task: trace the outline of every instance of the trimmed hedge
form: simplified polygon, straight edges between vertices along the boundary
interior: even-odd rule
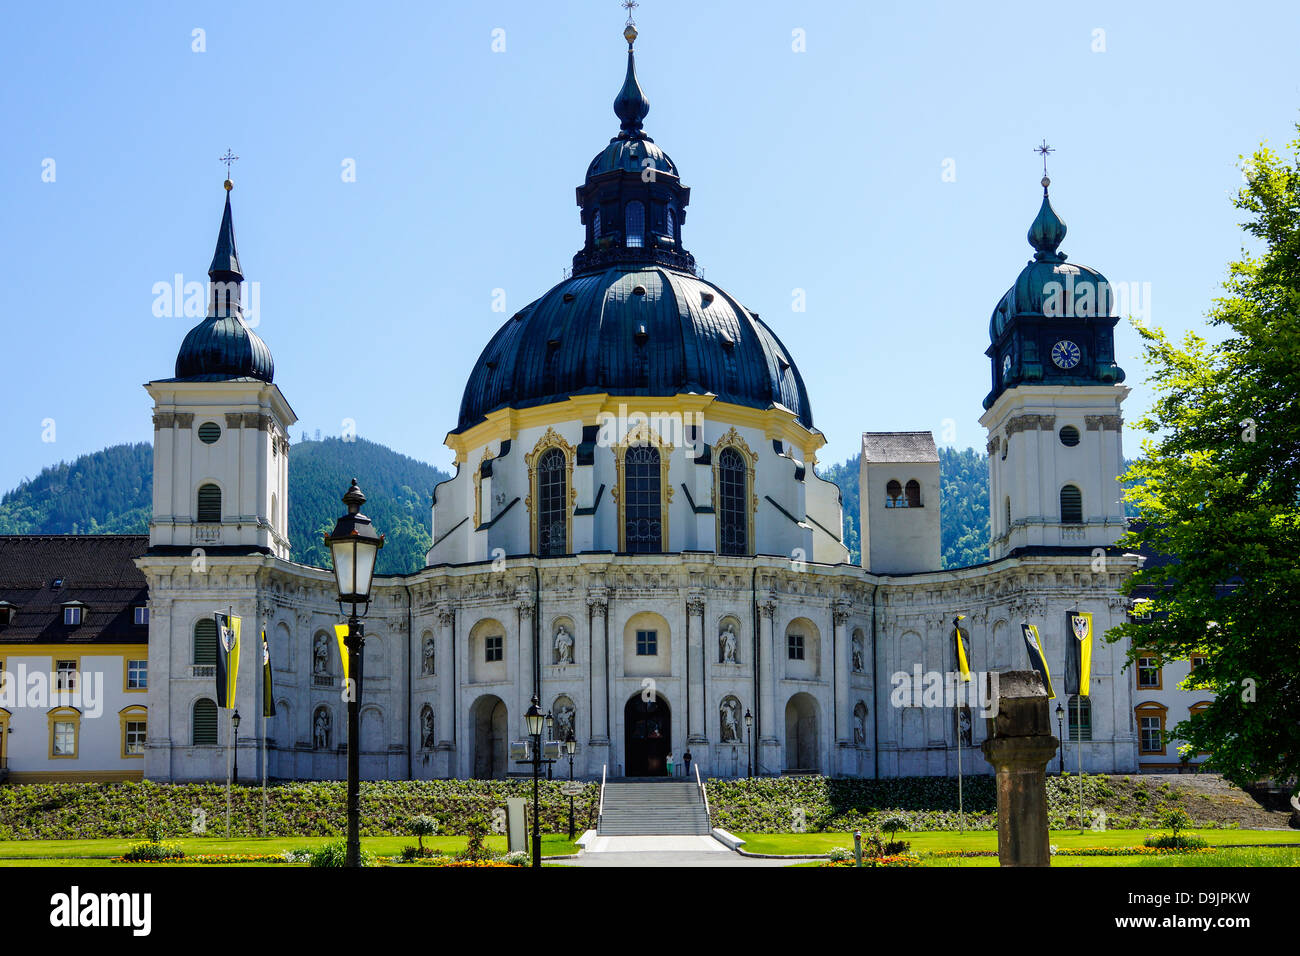
[[[151,823],[160,823],[166,837],[189,836],[198,809],[204,818],[208,835],[224,835],[226,804],[225,784],[167,784],[146,782],[134,783],[85,783],[17,784],[0,786],[0,839],[57,839],[128,838],[142,835]],[[532,780],[363,782],[361,786],[362,836],[410,835],[410,822],[420,814],[437,818],[441,835],[467,835],[466,823],[479,813],[488,817],[510,797],[526,798],[531,806]],[[292,782],[268,786],[267,831],[270,836],[343,836],[346,832],[346,783],[332,782]],[[262,788],[241,786],[232,788],[231,837],[261,836]],[[560,792],[561,781],[542,781],[540,791],[542,829],[546,832],[567,831],[569,799]],[[574,802],[576,827],[594,827],[599,803],[599,784],[588,784]]]

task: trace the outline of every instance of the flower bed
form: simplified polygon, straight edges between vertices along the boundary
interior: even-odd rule
[[[870,857],[863,856],[862,868],[873,867],[914,867],[920,864],[919,858],[912,855],[896,855],[892,856]],[[820,866],[829,867],[857,867],[854,859],[842,860],[826,861]]]

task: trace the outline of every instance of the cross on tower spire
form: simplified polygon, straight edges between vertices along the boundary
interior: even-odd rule
[[[1042,185],[1045,191],[1050,184],[1050,180],[1048,177],[1047,162],[1049,154],[1056,150],[1045,142],[1045,138],[1040,145],[1033,150],[1041,155],[1043,162],[1043,174]]]
[[[638,0],[622,0],[620,5],[627,10],[628,15],[627,20],[627,25],[634,25],[633,10],[639,6]]]
[[[227,164],[227,177],[224,184],[225,188],[228,192],[233,188],[233,184],[230,178],[231,165],[240,158],[233,154],[232,149],[228,148],[225,155],[219,157],[219,161]]]

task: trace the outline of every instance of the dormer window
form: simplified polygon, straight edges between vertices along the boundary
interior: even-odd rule
[[[134,624],[137,626],[147,626],[149,618],[147,606],[136,606],[134,609]]]
[[[63,621],[64,625],[72,627],[81,625],[83,618],[83,607],[80,605],[68,605],[64,607],[64,617]]]
[[[635,200],[627,204],[625,212],[625,243],[628,248],[639,248],[644,246],[645,215],[643,203]]]
[[[0,600],[0,627],[6,627],[12,623],[17,607],[11,603],[7,601]],[[0,666],[0,670],[4,669]]]

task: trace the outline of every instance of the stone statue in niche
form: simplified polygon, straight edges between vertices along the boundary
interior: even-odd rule
[[[855,709],[854,714],[854,725],[853,729],[855,746],[864,746],[867,738],[866,726],[867,716],[867,709],[863,704],[859,704]]]
[[[721,743],[736,743],[740,741],[739,726],[739,703],[734,697],[728,697],[723,700],[720,707],[721,729]]]
[[[851,645],[852,659],[852,670],[856,673],[861,673],[864,669],[864,652],[863,643],[859,635],[854,634]]]
[[[426,636],[423,645],[422,670],[422,674],[426,675],[430,675],[434,673],[435,656],[435,639],[431,636]]]
[[[329,661],[330,651],[328,638],[323,634],[317,636],[314,648],[314,673],[320,675],[329,675]]]
[[[317,750],[329,750],[331,729],[328,711],[322,708],[316,712],[314,724],[314,745]]]
[[[559,664],[573,664],[573,656],[574,640],[564,625],[560,625],[554,639],[554,663]]]
[[[724,664],[737,664],[737,639],[733,624],[729,621],[723,631],[719,636],[720,648],[720,661]]]
[[[573,706],[566,704],[560,707],[555,714],[555,740],[564,741],[575,734],[575,710]]]
[[[425,749],[434,749],[435,744],[434,733],[434,717],[431,709],[427,708],[423,711],[422,718],[422,747]]]

